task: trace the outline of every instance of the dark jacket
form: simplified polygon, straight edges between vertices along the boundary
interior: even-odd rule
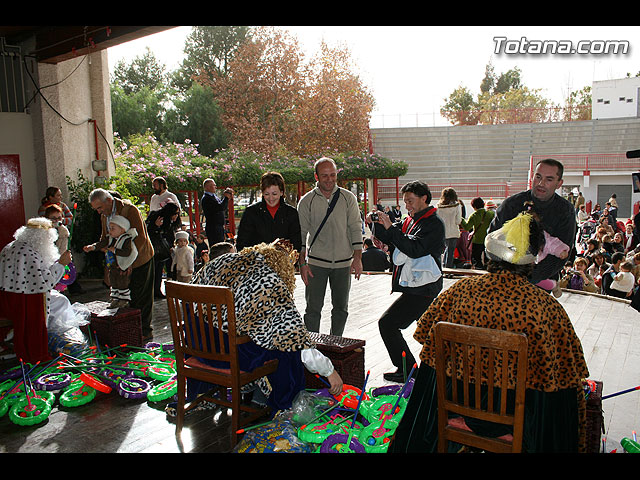
[[[174,223],[171,221],[171,217],[180,211],[180,207],[174,203],[168,203],[159,210],[151,211],[146,219],[146,223],[149,237],[154,247],[156,256],[156,260],[162,260],[168,258],[170,252],[165,250],[172,248],[175,242],[175,232],[181,228],[181,220],[179,216]],[[156,226],[156,220],[160,217],[164,218],[161,226]],[[161,242],[164,238],[165,243]]]
[[[512,219],[525,210],[525,202],[533,201],[535,211],[541,218],[541,222],[544,229],[548,234],[560,240],[573,248],[577,229],[575,210],[570,202],[556,194],[549,200],[542,203],[531,194],[531,189],[510,196],[501,203],[489,228],[488,233],[495,231],[502,227],[507,221]],[[555,279],[567,260],[548,254],[540,263],[535,264],[530,281],[535,284],[545,279]]]
[[[269,243],[279,238],[289,240],[299,253],[302,245],[301,232],[297,209],[286,203],[282,198],[279,207],[274,217],[272,217],[264,200],[255,203],[246,208],[242,216],[238,229],[236,241],[236,249],[239,251],[245,247],[256,245],[263,242]]]
[[[201,198],[200,205],[202,214],[205,216],[206,222],[205,230],[209,231],[213,231],[214,226],[224,227],[225,223],[225,213],[228,208],[228,196],[222,196],[222,198],[215,194],[204,193]]]
[[[363,271],[374,272],[383,272],[389,270],[391,266],[391,263],[386,253],[382,250],[376,247],[369,247],[362,250],[362,261]]]
[[[381,225],[376,223],[374,227],[374,234],[379,240],[388,245],[393,249],[397,248],[411,258],[419,258],[427,255],[431,255],[441,271],[441,256],[445,249],[445,226],[441,218],[436,215],[434,207],[430,206],[425,209],[406,219],[407,225],[404,233],[402,228],[405,221],[396,222],[386,230]],[[392,291],[431,297],[436,297],[442,289],[443,285],[442,276],[435,282],[417,287],[404,287],[399,285],[399,279],[403,266],[393,265]],[[425,218],[420,218],[430,212],[432,213]]]

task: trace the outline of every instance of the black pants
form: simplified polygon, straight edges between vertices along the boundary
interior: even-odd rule
[[[171,258],[166,259],[162,260],[158,260],[154,256],[154,296],[161,296],[162,294],[161,290],[162,280],[162,275],[166,265],[167,266],[170,265]],[[169,270],[169,268],[166,269]]]
[[[480,244],[472,243],[472,263],[475,268],[484,270],[485,268],[483,257],[485,250],[484,244]]]
[[[130,308],[139,308],[141,312],[142,328],[143,336],[148,336],[152,333],[151,322],[153,314],[154,292],[154,261],[152,257],[148,262],[138,267],[132,269],[130,280],[130,291],[131,295]]]
[[[380,333],[389,355],[392,362],[398,369],[404,368],[402,353],[405,352],[407,374],[416,361],[403,336],[402,331],[408,327],[411,323],[419,319],[433,301],[435,297],[427,297],[403,293],[383,314],[379,320],[378,324]]]
[[[223,225],[219,224],[213,224],[213,222],[210,226],[207,220],[207,225],[205,231],[209,245],[209,249],[210,248],[217,243],[225,241],[225,230]]]

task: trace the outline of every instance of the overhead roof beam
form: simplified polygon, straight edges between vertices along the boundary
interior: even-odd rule
[[[35,56],[38,62],[55,64],[72,58],[108,48],[133,40],[173,28],[175,26],[49,26],[41,27],[15,27],[10,31],[4,32],[7,37],[7,43],[12,43],[22,41],[31,36],[35,36],[35,49],[24,53]],[[0,26],[0,36],[3,36],[2,28]]]

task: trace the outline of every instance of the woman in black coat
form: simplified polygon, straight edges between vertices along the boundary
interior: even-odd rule
[[[276,172],[269,172],[262,175],[261,182],[262,200],[251,205],[245,209],[240,222],[236,242],[236,248],[239,252],[243,248],[263,243],[269,243],[279,238],[289,240],[295,249],[300,252],[302,243],[300,226],[297,209],[287,203],[284,198],[285,185],[282,175]]]
[[[157,298],[165,298],[161,291],[162,277],[163,271],[166,265],[170,265],[171,257],[170,251],[174,244],[175,240],[175,232],[179,230],[182,226],[180,216],[180,206],[174,203],[170,202],[163,206],[160,210],[151,211],[146,220],[148,234],[154,248],[154,296]]]

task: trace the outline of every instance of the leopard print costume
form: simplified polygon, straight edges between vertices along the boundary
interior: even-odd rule
[[[563,389],[576,388],[581,429],[581,449],[584,449],[586,410],[586,404],[582,383],[589,375],[581,344],[563,307],[555,298],[529,282],[522,276],[505,270],[460,280],[441,293],[419,320],[413,337],[423,345],[420,355],[421,360],[435,369],[435,346],[433,326],[440,321],[520,332],[527,334],[529,364],[527,378],[527,388],[548,392],[553,392]],[[514,385],[513,372],[509,372],[510,386]]]
[[[289,352],[315,347],[294,302],[292,285],[288,273],[282,266],[282,258],[286,253],[262,244],[261,248],[247,248],[238,253],[230,253],[220,256],[208,263],[200,270],[191,283],[205,285],[227,286],[233,291],[235,307],[237,329],[239,334],[248,334],[257,345],[267,349]]]

